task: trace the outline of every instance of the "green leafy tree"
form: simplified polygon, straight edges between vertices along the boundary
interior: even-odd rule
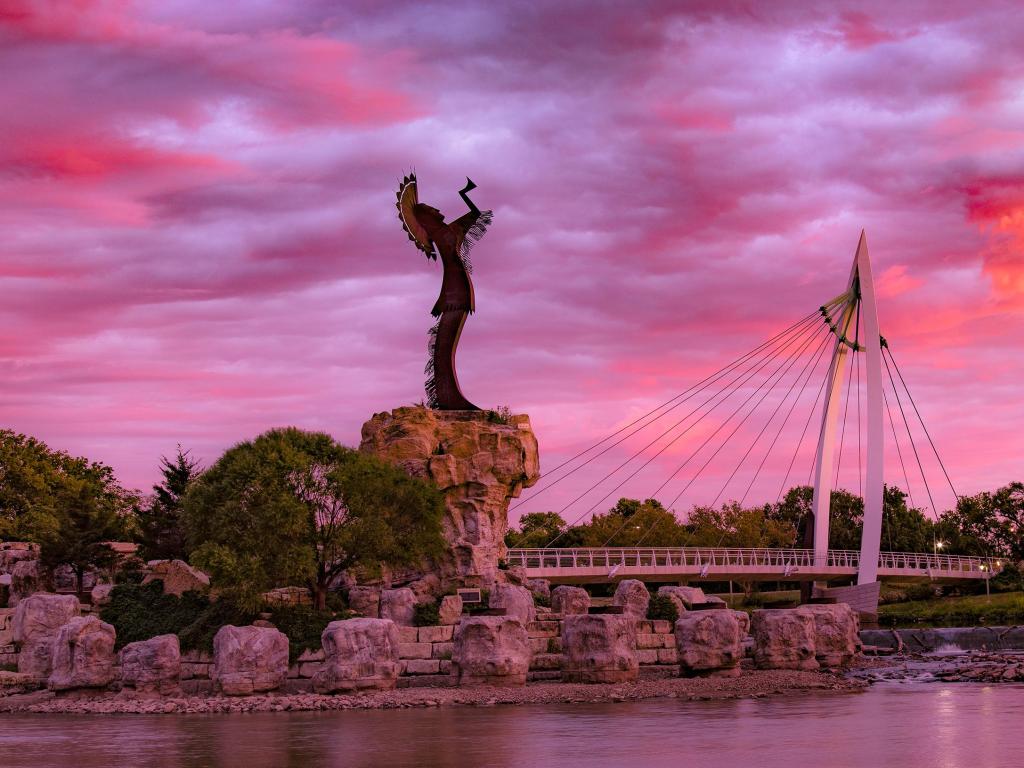
[[[160,470],[164,480],[153,487],[153,496],[138,511],[139,542],[143,559],[188,559],[182,518],[183,498],[189,487],[202,472],[199,462],[190,457],[188,451],[182,451],[180,444],[173,459],[161,457]]]
[[[521,518],[518,530],[510,528],[505,537],[506,546],[517,548],[542,548],[566,530],[566,522],[559,514],[552,512],[539,512],[525,515]],[[560,538],[553,546],[565,546]]]
[[[582,546],[586,547],[681,546],[686,538],[687,532],[674,515],[655,499],[641,500],[622,498],[606,513],[594,515],[588,523],[571,528],[559,541],[559,546]]]
[[[232,447],[191,486],[184,498],[184,517],[187,545],[193,548],[190,561],[208,571],[216,584],[229,590],[244,603],[255,604],[258,593],[277,586],[305,584],[314,592],[317,608],[325,608],[329,585],[342,571],[357,568],[375,570],[382,566],[414,565],[442,550],[443,497],[436,487],[374,457],[343,447],[326,434],[284,427]]]

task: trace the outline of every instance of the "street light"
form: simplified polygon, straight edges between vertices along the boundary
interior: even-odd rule
[[[982,564],[979,569],[984,573],[984,578],[986,589],[986,594],[987,598],[990,598],[989,571],[988,564]]]

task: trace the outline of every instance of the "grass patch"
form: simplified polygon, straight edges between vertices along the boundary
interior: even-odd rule
[[[878,623],[884,627],[920,627],[995,626],[1024,624],[1024,592],[1017,591],[998,594],[940,598],[903,602],[880,606]]]

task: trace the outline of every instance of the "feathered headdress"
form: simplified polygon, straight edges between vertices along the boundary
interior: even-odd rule
[[[418,203],[418,195],[416,175],[412,173],[403,178],[398,189],[396,207],[403,227],[409,238],[419,250],[423,251],[428,258],[437,259],[433,243],[424,229],[414,215],[414,208]]]

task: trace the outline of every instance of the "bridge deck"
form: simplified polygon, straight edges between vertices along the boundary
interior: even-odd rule
[[[855,576],[858,572],[860,553],[852,550],[830,550],[826,557],[816,560],[813,550],[801,549],[668,548],[555,548],[549,549],[509,549],[507,559],[509,566],[524,566],[529,578],[543,578],[555,583],[592,583],[624,578],[635,578],[647,581],[799,581],[839,579]],[[934,580],[987,579],[1000,570],[1001,562],[995,559],[919,553],[882,552],[879,556],[878,580]]]

